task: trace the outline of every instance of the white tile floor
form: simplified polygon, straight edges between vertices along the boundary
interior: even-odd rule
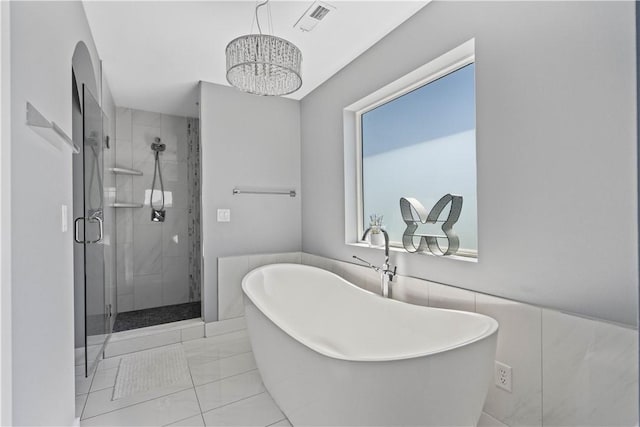
[[[188,381],[127,396],[117,400],[112,400],[120,356],[102,360],[91,378],[77,377],[77,416],[81,417],[81,426],[291,426],[286,418],[266,391],[257,370],[246,330],[180,343],[186,353],[190,376]]]

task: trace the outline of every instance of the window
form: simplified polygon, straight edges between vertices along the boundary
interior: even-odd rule
[[[357,111],[355,125],[358,129],[358,198],[359,232],[368,227],[370,215],[382,215],[384,225],[394,246],[402,246],[402,236],[406,226],[400,213],[399,202],[401,197],[412,197],[420,201],[428,213],[442,196],[448,193],[463,196],[463,205],[459,219],[453,228],[461,240],[458,255],[477,256],[477,232],[475,102],[475,66],[472,55],[430,74],[422,80],[366,106]],[[417,233],[442,235],[441,223],[421,225]],[[445,220],[449,210],[448,206],[441,214],[439,220]]]

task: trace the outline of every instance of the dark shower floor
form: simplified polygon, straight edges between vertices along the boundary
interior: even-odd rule
[[[118,332],[146,327],[173,322],[201,317],[201,302],[188,303],[158,307],[147,309],[118,313],[113,328],[113,332]]]

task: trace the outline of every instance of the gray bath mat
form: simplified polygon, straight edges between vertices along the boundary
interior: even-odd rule
[[[190,377],[186,357],[181,345],[171,345],[128,355],[122,357],[117,374],[112,400],[116,400],[120,398],[152,389],[159,388],[182,382],[189,381]]]

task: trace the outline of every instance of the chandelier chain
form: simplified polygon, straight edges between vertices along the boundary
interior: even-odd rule
[[[270,0],[265,0],[265,1],[257,5],[255,9],[255,18],[259,32],[262,36],[262,32],[260,24],[259,19],[258,11],[260,7],[267,5],[267,4],[269,1]]]

